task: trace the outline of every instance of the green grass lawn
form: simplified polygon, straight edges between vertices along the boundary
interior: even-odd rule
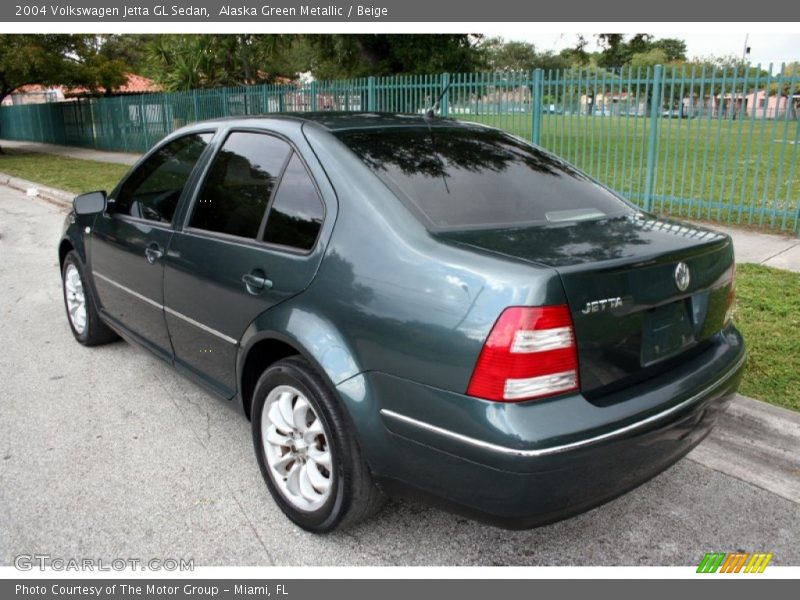
[[[43,185],[76,193],[99,190],[111,191],[130,167],[125,165],[71,158],[46,154],[5,149],[4,154],[0,154],[0,172],[39,183]]]
[[[800,412],[800,274],[753,264],[743,264],[737,268],[735,323],[745,337],[749,352],[749,360],[740,390],[742,394]]]
[[[654,208],[659,212],[738,224],[760,225],[779,230],[793,230],[800,208],[800,150],[800,122],[793,120],[735,120],[698,118],[694,119],[661,119],[657,135],[657,148],[653,184]],[[544,114],[541,126],[541,144],[635,202],[639,202],[645,189],[646,165],[650,131],[650,119],[633,117]],[[502,128],[526,139],[531,139],[531,113],[478,114],[453,114],[456,119],[474,121]]]

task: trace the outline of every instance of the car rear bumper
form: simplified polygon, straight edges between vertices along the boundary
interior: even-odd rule
[[[482,401],[377,373],[360,375],[359,398],[354,419],[370,466],[391,493],[416,494],[447,504],[453,510],[507,527],[522,528],[545,524],[590,509],[643,483],[676,462],[704,439],[738,387],[746,357],[741,335],[732,327],[721,333],[711,348],[670,372],[618,393],[601,407],[576,394],[550,400],[508,404]],[[377,410],[365,425],[358,416],[370,405]],[[352,384],[339,387],[349,405],[355,398],[346,394]]]

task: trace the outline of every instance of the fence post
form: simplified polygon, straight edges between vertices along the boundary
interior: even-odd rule
[[[40,142],[44,142],[43,128],[41,121],[41,105],[35,105],[35,109],[33,113],[35,117],[36,125],[36,129],[34,135],[35,141]]]
[[[196,88],[192,92],[192,96],[194,112],[194,121],[199,121],[200,119],[199,113],[198,98],[198,92]]]
[[[311,98],[310,107],[312,111],[318,111],[317,85],[317,81],[315,80],[310,83],[310,94]]]
[[[663,68],[661,65],[655,65],[653,74],[654,78],[653,80],[650,113],[650,126],[646,172],[645,186],[643,198],[643,207],[645,211],[650,211],[652,207],[654,182],[655,178],[655,171],[657,156],[658,134],[658,128],[660,119],[661,99],[661,88]]]
[[[144,93],[139,96],[140,100],[140,117],[144,134],[145,150],[149,149],[150,145],[149,134],[149,123],[147,119],[144,101]]]
[[[536,68],[532,74],[532,96],[531,101],[532,121],[531,142],[536,145],[540,145],[541,135],[542,105],[542,76],[543,72],[541,68]]]
[[[99,149],[98,142],[97,127],[94,112],[94,102],[90,99],[88,104],[91,124],[91,142],[90,147],[94,148]]]
[[[367,110],[370,112],[374,112],[376,109],[376,81],[374,76],[368,76],[368,87]]]
[[[441,77],[441,85],[439,93],[443,94],[441,99],[440,108],[440,113],[443,118],[447,118],[449,115],[449,97],[450,73],[444,73]]]

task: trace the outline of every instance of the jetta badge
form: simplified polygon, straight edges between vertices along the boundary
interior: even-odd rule
[[[623,302],[621,297],[617,297],[613,298],[610,298],[587,302],[584,309],[580,310],[582,314],[587,315],[591,313],[603,312],[611,309],[618,308],[623,306]]]
[[[690,281],[690,271],[688,267],[685,263],[681,262],[675,268],[674,277],[677,288],[681,291],[685,291],[689,287]]]

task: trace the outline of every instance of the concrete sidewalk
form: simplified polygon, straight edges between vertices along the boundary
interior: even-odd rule
[[[85,148],[47,144],[24,141],[0,140],[0,148],[14,149],[15,150],[51,154],[79,159],[113,163],[128,165],[133,165],[141,156],[141,154],[117,152],[109,152]]]
[[[714,224],[698,223],[698,225],[709,227],[726,233],[732,237],[734,241],[737,263],[755,263],[797,272],[800,272],[800,239],[787,235],[764,233]],[[140,158],[139,154],[100,151],[82,148],[27,142],[0,140],[0,147],[54,154],[81,159],[132,165]],[[0,173],[0,183],[24,191],[31,187],[38,188],[38,195],[51,200],[63,200],[64,196],[57,195],[58,190],[48,190],[35,184],[16,179]]]
[[[784,235],[771,234],[713,224],[709,225],[703,224],[733,237],[737,263],[755,263],[792,271],[800,272],[800,239]]]

